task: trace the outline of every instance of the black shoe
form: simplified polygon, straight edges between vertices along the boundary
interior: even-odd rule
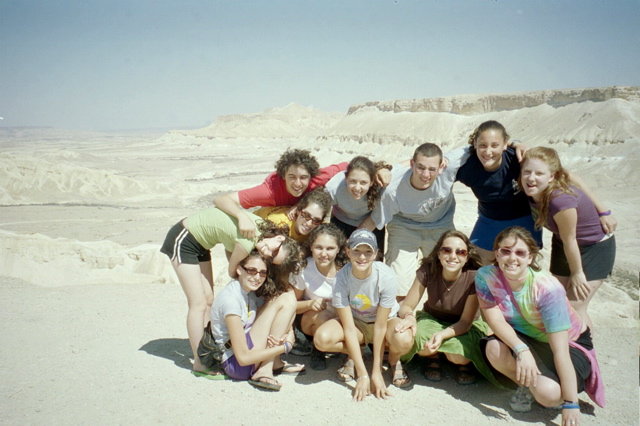
[[[300,331],[296,328],[294,332],[295,334],[295,341],[291,353],[298,356],[309,356],[312,352],[313,347],[311,342],[306,338],[305,334]]]
[[[310,366],[311,370],[324,370],[327,368],[326,361],[326,353],[318,350],[314,346],[311,353]]]

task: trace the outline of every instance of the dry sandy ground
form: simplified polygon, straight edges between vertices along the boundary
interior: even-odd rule
[[[371,397],[360,403],[351,402],[351,387],[334,378],[340,360],[331,358],[327,370],[296,377],[281,377],[285,387],[278,393],[260,392],[244,382],[212,381],[191,376],[185,323],[186,301],[166,258],[156,252],[168,228],[189,212],[208,206],[215,193],[246,187],[259,182],[272,169],[274,160],[290,142],[248,141],[156,140],[157,136],[103,135],[36,137],[32,134],[2,139],[0,247],[0,341],[0,424],[191,424],[208,421],[223,424],[469,424],[509,423],[551,424],[560,422],[560,413],[536,406],[531,413],[518,414],[508,411],[509,392],[499,391],[484,381],[468,386],[457,386],[450,373],[442,383],[427,382],[416,369],[411,371],[416,386],[407,392],[390,387],[393,397],[383,402]],[[594,406],[585,394],[580,395],[584,424],[638,424],[638,303],[627,295],[637,290],[637,270],[634,277],[626,270],[616,278],[618,288],[605,283],[590,308],[596,325],[595,343],[607,388],[608,406],[604,409]],[[475,218],[474,200],[464,190],[456,189],[459,198],[456,226],[468,232]],[[638,205],[632,200],[628,209],[618,213],[621,224],[631,223]],[[324,166],[340,159],[339,155],[328,150],[316,152]],[[223,253],[215,250],[214,272],[224,270]],[[616,189],[599,191],[604,199],[615,204]],[[620,245],[637,248],[639,240],[622,241]],[[227,277],[217,274],[217,286],[224,285]],[[289,357],[290,361],[305,362],[305,358]],[[635,256],[626,259],[627,265],[635,262]]]

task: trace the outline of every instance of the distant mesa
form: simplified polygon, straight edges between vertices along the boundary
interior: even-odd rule
[[[494,94],[462,95],[434,98],[371,102],[351,106],[347,114],[352,114],[373,109],[383,112],[439,112],[464,115],[474,115],[536,107],[545,104],[555,108],[566,106],[570,104],[589,101],[594,102],[602,102],[615,98],[623,99],[636,103],[640,102],[640,87],[622,86],[612,86],[614,87],[576,89],[550,90]]]
[[[468,136],[481,122],[492,119],[502,122],[514,138],[525,140],[529,145],[564,143],[568,145],[579,143],[602,145],[640,139],[640,86],[614,86],[613,87],[535,91],[514,93],[463,95],[435,98],[365,102],[351,106],[346,114],[326,112],[292,103],[282,108],[272,108],[259,113],[219,116],[209,127],[193,130],[172,131],[176,134],[215,139],[249,138],[300,139],[313,142],[314,147],[338,148],[358,152],[357,144],[368,143],[388,145],[413,146],[427,141],[436,143],[443,147],[453,148],[465,143]]]

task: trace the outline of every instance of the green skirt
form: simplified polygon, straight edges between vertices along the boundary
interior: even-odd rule
[[[503,389],[507,389],[498,382],[483,357],[480,346],[480,340],[487,335],[488,329],[488,325],[481,319],[475,320],[467,333],[444,340],[437,352],[461,355],[470,360],[478,371],[490,382],[497,387]],[[418,311],[416,316],[417,324],[416,334],[413,346],[409,352],[400,358],[403,363],[409,362],[414,356],[424,348],[425,343],[429,341],[433,334],[439,332],[453,324],[451,323],[438,320],[429,313],[422,311]]]

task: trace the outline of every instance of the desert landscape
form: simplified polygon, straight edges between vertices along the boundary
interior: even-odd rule
[[[480,122],[493,119],[503,122],[512,137],[532,146],[547,145],[559,150],[564,166],[581,175],[613,212],[618,221],[616,266],[612,277],[600,288],[589,310],[595,324],[594,341],[607,390],[607,408],[596,407],[583,392],[580,397],[583,424],[637,424],[639,399],[638,370],[638,303],[640,227],[632,224],[640,206],[640,87],[611,87],[370,102],[352,105],[348,112],[327,112],[294,104],[262,111],[215,117],[207,128],[166,132],[92,133],[50,128],[0,127],[0,289],[0,408],[2,424],[191,424],[205,422],[223,424],[496,424],[559,424],[560,412],[536,406],[526,415],[508,410],[509,392],[497,390],[484,380],[469,386],[458,386],[450,373],[442,383],[427,382],[418,370],[409,370],[415,384],[409,392],[390,387],[393,396],[384,402],[371,397],[360,403],[351,402],[351,386],[334,378],[340,360],[330,358],[327,370],[280,378],[285,387],[278,393],[260,392],[244,382],[206,380],[189,375],[191,360],[185,324],[187,302],[168,259],[158,251],[168,229],[180,219],[197,210],[211,206],[214,195],[259,184],[274,168],[274,162],[287,147],[309,149],[324,167],[362,154],[394,164],[410,157],[418,143],[437,142],[445,152],[466,144],[468,136]],[[466,187],[456,183],[456,227],[469,233],[476,217],[476,199]],[[229,282],[222,246],[212,250],[217,290]],[[548,262],[550,233],[546,232],[545,266]],[[304,357],[288,356],[289,361],[306,362]]]

